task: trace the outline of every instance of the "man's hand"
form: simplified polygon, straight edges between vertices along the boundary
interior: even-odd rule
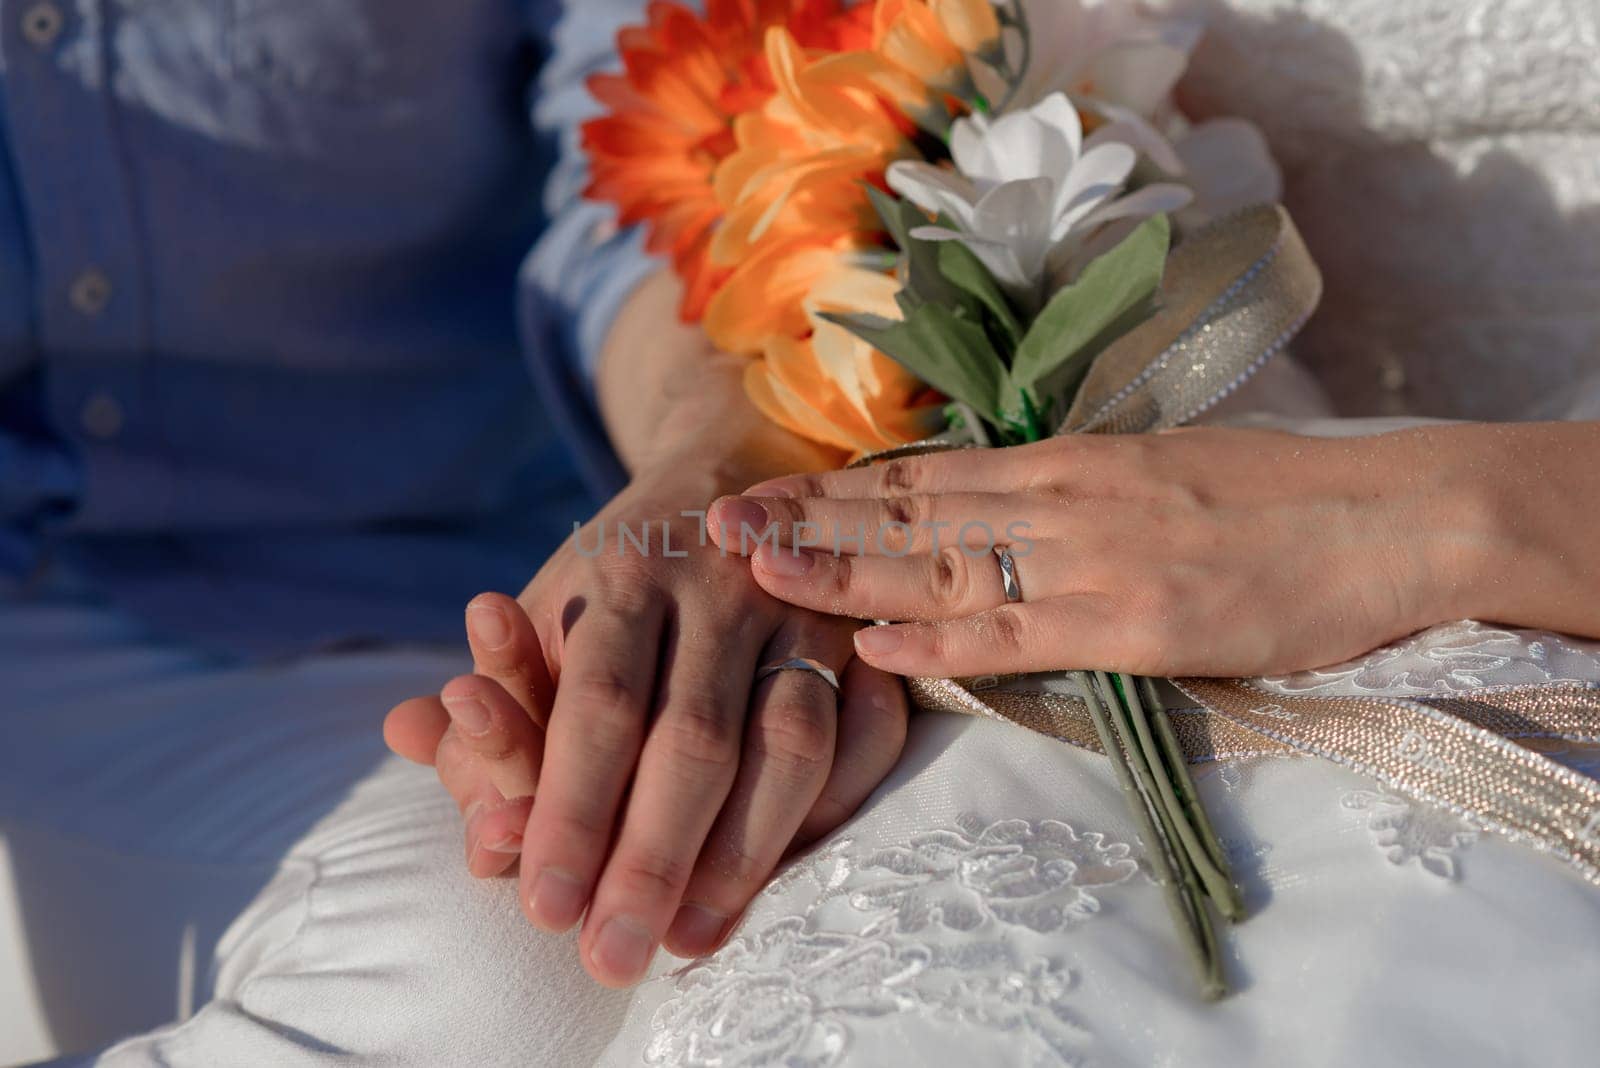
[[[489,595],[474,600],[467,616],[476,674],[452,680],[438,699],[417,699],[395,708],[386,729],[393,748],[415,760],[436,757],[441,777],[468,815],[468,866],[479,876],[505,871],[521,854],[522,904],[533,924],[557,932],[585,919],[580,948],[591,974],[610,985],[636,982],[662,940],[676,954],[696,956],[715,948],[792,844],[826,833],[849,816],[891,768],[903,743],[907,705],[899,683],[852,659],[853,622],[783,605],[757,588],[744,562],[704,543],[700,518],[680,515],[714,496],[705,474],[668,472],[638,480],[559,550],[517,600]],[[843,688],[838,696],[818,675],[786,670],[755,683],[759,666],[794,657],[815,658],[836,671]],[[620,530],[633,538],[617,552]]]

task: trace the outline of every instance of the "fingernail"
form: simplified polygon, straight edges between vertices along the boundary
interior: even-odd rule
[[[813,568],[814,554],[809,551],[781,546],[775,546],[759,554],[759,561],[763,570],[781,577],[800,577],[805,575]]]
[[[632,982],[643,974],[653,952],[653,940],[647,928],[631,918],[620,916],[610,920],[603,926],[591,952],[591,959],[599,969],[618,981]]]
[[[454,724],[467,734],[476,736],[486,733],[492,725],[491,715],[486,705],[476,697],[466,696],[443,697],[443,702]]]
[[[530,910],[536,923],[550,931],[558,933],[568,930],[580,919],[587,901],[586,887],[582,880],[571,873],[557,868],[544,868],[536,877],[530,897]]]
[[[475,642],[487,650],[494,651],[504,648],[511,640],[512,634],[510,625],[503,611],[498,607],[482,604],[475,604],[470,606],[467,612],[467,621],[468,627]]]
[[[724,498],[720,504],[718,511],[718,521],[722,528],[736,536],[747,528],[754,533],[764,530],[770,521],[766,509],[754,501],[743,498]]]
[[[867,655],[885,655],[895,651],[903,645],[904,635],[899,628],[884,626],[873,626],[864,628],[856,632],[854,641],[858,652]]]
[[[688,955],[696,956],[709,952],[716,947],[728,922],[727,916],[697,904],[686,904],[679,909],[670,927],[667,940],[672,948]]]
[[[488,851],[503,854],[517,854],[521,852],[523,839],[520,834],[509,832],[493,841],[486,841],[480,842],[481,847]]]
[[[743,496],[750,497],[761,497],[793,499],[795,494],[785,487],[780,479],[756,484],[745,490]]]

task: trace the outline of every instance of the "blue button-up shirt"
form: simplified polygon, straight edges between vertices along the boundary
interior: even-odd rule
[[[652,267],[632,233],[614,231],[605,208],[583,202],[576,124],[594,110],[582,78],[610,60],[617,26],[640,17],[643,0],[582,0],[562,22],[551,0],[0,0],[0,571],[16,589],[46,568],[68,571],[162,626],[234,651],[279,652],[345,639],[457,637],[463,599],[482,588],[517,590],[593,501],[576,474],[582,467],[592,490],[613,488],[620,474],[599,433],[585,376],[617,304]]]

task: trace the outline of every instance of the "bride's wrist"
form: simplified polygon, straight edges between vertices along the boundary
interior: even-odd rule
[[[1548,525],[1541,514],[1560,493],[1559,478],[1533,479],[1539,488],[1530,487],[1529,471],[1544,467],[1541,441],[1529,429],[1493,424],[1466,424],[1438,429],[1428,443],[1442,462],[1437,464],[1438,482],[1429,494],[1432,503],[1423,532],[1431,565],[1434,622],[1465,618],[1537,626],[1553,591],[1570,580],[1566,566],[1568,554],[1548,537]]]

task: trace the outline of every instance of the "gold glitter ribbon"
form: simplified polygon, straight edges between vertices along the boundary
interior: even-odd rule
[[[1270,754],[1312,754],[1370,776],[1401,795],[1440,807],[1567,862],[1591,882],[1600,884],[1600,784],[1514,741],[1538,737],[1600,742],[1600,688],[1580,686],[1485,689],[1441,699],[1273,694],[1245,680],[1187,678],[1172,683],[1200,707],[1171,713],[1172,723],[1190,761]],[[1180,243],[1169,257],[1157,314],[1112,344],[1097,358],[1058,432],[1119,433],[1159,430],[1188,422],[1232,392],[1287,344],[1315,309],[1321,293],[1321,277],[1286,211],[1272,204],[1244,210],[1219,220]],[[909,679],[911,694],[920,707],[1002,719],[1089,750],[1102,751],[1083,699],[1039,687],[1045,675],[985,680]],[[932,441],[892,450],[897,456],[960,446],[950,441]]]
[[[1565,861],[1593,883],[1600,884],[1600,783],[1515,742],[1520,738],[1553,738],[1600,743],[1600,688],[1574,684],[1482,689],[1441,697],[1291,695],[1269,692],[1246,680],[1185,678],[1171,683],[1200,707],[1171,711],[1169,715],[1190,763],[1266,755],[1315,755],[1369,776],[1399,794],[1449,810],[1481,826]],[[1102,752],[1088,709],[1079,697],[1036,689],[1039,676],[984,680],[908,679],[910,693],[919,707],[1004,720],[1094,752]]]

